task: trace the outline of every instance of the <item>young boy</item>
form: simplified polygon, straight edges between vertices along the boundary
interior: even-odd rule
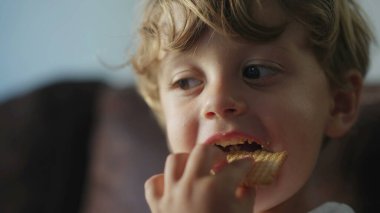
[[[271,0],[149,0],[141,30],[141,41],[139,49],[131,61],[137,74],[137,82],[140,92],[159,120],[166,132],[172,154],[168,156],[163,174],[156,175],[147,180],[145,187],[146,198],[152,212],[306,212],[325,212],[325,208],[331,208],[339,212],[351,212],[350,208],[343,204],[331,203],[317,208],[328,200],[313,198],[309,179],[317,162],[319,153],[324,142],[331,138],[339,138],[347,133],[356,120],[362,82],[367,70],[369,58],[369,47],[372,35],[355,0],[324,0],[302,1]],[[247,187],[241,183],[249,172],[255,169],[255,163],[248,159],[239,160],[229,164],[225,163],[226,154],[216,148],[215,144],[226,143],[234,146],[235,141],[249,140],[271,152],[285,151],[288,156],[272,184]],[[210,175],[210,170],[217,174]]]

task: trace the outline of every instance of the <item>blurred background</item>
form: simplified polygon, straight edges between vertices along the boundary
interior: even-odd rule
[[[128,67],[120,69],[112,69],[104,65],[116,66],[125,63],[129,51],[133,46],[136,37],[135,24],[138,22],[142,1],[138,0],[70,0],[61,1],[53,0],[0,0],[0,102],[16,95],[61,79],[76,79],[81,80],[94,79],[103,81],[112,86],[123,87],[133,83],[133,78]],[[377,10],[380,6],[380,1],[374,0],[359,0],[371,18],[376,33],[380,35],[380,15]],[[370,83],[380,81],[380,54],[377,46],[373,51],[373,58],[370,72],[366,82]]]
[[[0,0],[0,102],[13,96],[55,81],[64,79],[93,80],[101,80],[116,86],[124,86],[133,83],[133,78],[128,68],[116,70],[110,67],[125,63],[129,51],[135,38],[135,25],[139,19],[138,14],[139,8],[142,1],[138,0],[66,0],[62,1],[52,0]]]

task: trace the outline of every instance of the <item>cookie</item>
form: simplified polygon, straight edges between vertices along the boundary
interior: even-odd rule
[[[254,166],[248,174],[243,183],[246,186],[252,187],[256,185],[269,185],[274,181],[277,176],[279,171],[285,160],[288,154],[284,151],[280,152],[270,152],[263,150],[257,150],[253,152],[243,151],[232,151],[227,154],[227,161],[230,162],[241,159],[246,158],[250,158],[254,161]]]

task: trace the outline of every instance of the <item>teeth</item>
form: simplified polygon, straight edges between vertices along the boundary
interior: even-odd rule
[[[243,143],[249,142],[247,143],[252,144],[256,142],[252,141],[242,138],[238,139],[225,140],[217,142],[216,145],[223,146],[221,147],[226,147],[232,145],[245,144]]]

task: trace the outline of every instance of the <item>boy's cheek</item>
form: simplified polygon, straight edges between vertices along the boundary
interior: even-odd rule
[[[199,130],[198,114],[195,109],[191,110],[184,110],[184,107],[178,106],[179,107],[167,106],[165,115],[166,125],[165,124],[167,138],[172,152],[184,152],[189,153],[193,148],[197,142]]]
[[[195,145],[195,140],[191,133],[188,131],[192,128],[188,125],[183,123],[170,123],[170,121],[167,125],[167,135],[169,146],[172,152],[177,153],[182,152],[189,153]]]

